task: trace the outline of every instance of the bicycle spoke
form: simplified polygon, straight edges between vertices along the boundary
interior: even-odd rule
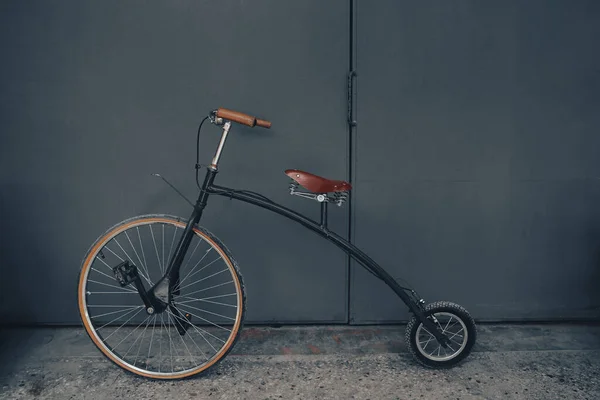
[[[456,352],[457,351],[453,349],[450,345],[451,344],[447,344],[447,346],[451,349],[453,353],[452,354]]]
[[[174,229],[172,241],[170,248],[168,257],[167,258],[170,263],[172,251],[174,244],[177,231],[177,227],[174,227]]]
[[[142,310],[141,309],[143,306],[137,306],[139,307],[135,307],[129,310],[124,314],[120,316],[117,317],[109,322],[98,328],[95,330],[99,331],[99,330],[104,328],[112,323],[117,320],[126,316],[137,309],[140,309],[139,311],[138,312]],[[136,314],[133,316],[137,315],[137,313]]]
[[[110,279],[111,281],[115,279],[114,276],[111,276],[96,269],[92,267],[93,268],[89,268],[92,270]],[[132,290],[136,290],[134,286],[131,285],[133,284],[130,284],[126,286],[128,287],[132,287]]]
[[[113,239],[115,242],[123,252],[128,260],[132,262],[133,264],[133,260],[120,244],[116,238],[115,236]]]
[[[430,354],[430,356],[434,356],[433,355],[437,349],[434,347],[434,349]]]
[[[160,262],[160,258],[159,256],[157,247],[155,239],[152,228],[152,225],[148,225],[151,233],[152,239],[154,246],[157,258],[158,265],[161,272],[161,274],[165,275],[164,274],[163,268]]]
[[[144,261],[143,265],[144,264],[149,277],[150,277],[148,266],[143,246],[139,229],[139,227],[136,227],[137,232],[141,250],[143,259]]]
[[[163,358],[162,355],[162,347],[164,336],[163,330],[164,332],[166,329],[166,327],[164,323],[164,314],[161,313],[161,327],[160,342],[161,346],[160,349],[159,368],[159,372],[162,365]]]
[[[183,290],[183,289],[210,278],[224,272],[229,270],[230,269],[226,268],[225,269],[208,276],[199,280],[182,287],[179,288],[179,290]]]
[[[169,339],[169,349],[171,364],[171,372],[174,372],[173,367],[173,362],[172,347],[172,343],[170,331],[170,327],[171,326],[167,327],[167,332]]]
[[[111,272],[113,271],[112,267],[109,265],[101,258],[96,257],[96,259],[100,260]]]
[[[130,307],[130,305],[88,305],[89,308],[112,308],[119,307],[121,308],[126,307]]]
[[[116,254],[113,250],[108,247],[108,244],[103,247],[104,248],[111,252],[111,253],[122,261],[126,261],[123,258]]]
[[[101,315],[90,316],[90,318],[97,318],[105,316],[114,314],[128,310],[132,310],[143,306],[132,306],[130,307],[126,308],[128,309],[114,311],[106,313],[100,314]]]
[[[219,295],[208,297],[201,299],[196,299],[192,301],[196,301],[211,299],[231,296],[235,296],[238,294],[236,293],[231,293],[229,294]],[[180,301],[182,302],[178,302],[178,304],[185,304],[191,302],[191,301]]]
[[[235,281],[231,280],[230,281],[212,286],[208,288],[203,289],[194,291],[187,294],[188,296],[193,294],[205,291],[218,287],[223,286],[227,284],[232,283]]]
[[[188,303],[197,301],[201,301],[213,304],[225,306],[230,307],[237,308],[237,305],[233,305],[219,302],[209,301],[211,300],[199,299],[195,299],[185,296],[180,296],[180,298],[185,298],[190,299],[189,301],[181,302],[178,301],[178,303]]]
[[[180,282],[179,284],[181,285],[192,273],[195,269],[205,258],[212,249],[212,247],[210,247],[201,258],[188,273]]]
[[[91,269],[90,267],[91,270],[96,272],[104,276],[110,278],[108,279],[113,280],[115,279],[114,276],[111,276],[96,269],[92,267]]]
[[[168,328],[170,343],[170,350],[175,349],[176,351],[176,348],[173,340],[170,334],[171,330],[172,325],[173,327],[173,322],[171,316],[170,316],[167,311],[166,316],[166,317],[168,324]],[[172,372],[173,370],[173,355],[171,352],[171,358]],[[175,356],[177,359],[177,354],[175,351]]]
[[[194,358],[195,358],[191,353],[187,345],[184,340],[182,335],[179,335],[184,346],[187,350],[189,355],[190,355],[190,360],[194,366],[198,366],[199,365],[194,362]],[[173,314],[167,310],[167,312],[172,321],[174,326],[175,326],[174,314]]]
[[[136,294],[138,293],[133,291],[123,292],[99,292],[93,291],[95,292],[88,291],[87,293],[88,295],[95,294]]]
[[[104,276],[108,277],[111,281],[115,279],[114,277],[109,276],[109,275],[102,272],[92,267],[90,269]],[[130,288],[137,293],[137,290],[133,284],[129,284],[125,287],[131,287]],[[123,288],[125,288],[124,287],[120,287]]]
[[[208,358],[204,352],[198,345],[194,340],[189,333],[187,335],[194,344],[202,354],[208,361]],[[172,317],[182,321],[185,322],[187,322],[186,321],[171,312],[172,311],[166,310]],[[204,336],[199,332],[199,333],[204,339]],[[192,324],[191,326],[195,328],[194,324],[193,326]],[[189,353],[189,349],[188,347],[188,351]],[[184,344],[185,346],[185,341]],[[187,344],[186,347],[187,349]]]
[[[139,325],[122,339],[114,348],[115,349],[137,330],[140,326],[144,324],[144,322],[148,321],[150,318],[149,314]],[[127,353],[126,354],[122,357],[126,357]],[[135,342],[134,343],[135,345]]]
[[[131,240],[127,232],[128,231],[124,231],[125,234],[140,264],[139,264],[146,274],[148,278],[147,280],[150,286],[154,286],[151,280],[150,279],[150,275],[148,270],[144,263],[142,263],[141,259],[134,246],[133,245]]]
[[[158,315],[155,315],[154,321],[153,324],[152,332],[149,345],[147,360],[149,361],[150,360],[150,356],[154,334],[156,325],[156,321],[158,317]]]
[[[209,297],[202,298],[204,299],[202,300],[210,299],[226,297],[231,296],[237,296],[237,293],[234,292],[234,293],[225,294],[221,295],[217,295]]]
[[[199,273],[203,270],[207,268],[211,265],[217,261],[221,259],[220,255],[219,257],[197,271],[190,275],[188,273],[188,277],[190,277]],[[183,281],[180,283],[181,284]]]
[[[145,335],[147,329],[151,321],[151,318],[148,318],[148,322],[147,322],[145,327],[141,335],[141,339],[139,343],[138,350],[135,357],[133,364],[135,366],[137,362],[137,360],[139,356]],[[154,315],[152,319],[156,319],[156,315]]]
[[[88,281],[91,282],[102,285],[118,289],[125,291],[123,292],[137,293],[137,291],[116,286],[93,280],[88,278]],[[129,285],[128,286],[129,288]]]
[[[193,313],[188,310],[183,310],[187,313],[191,314],[191,315],[204,321],[209,323],[210,324],[228,332],[231,332],[231,330],[223,327],[204,318],[197,315]],[[220,340],[222,343],[226,343],[225,342],[218,338],[216,339]],[[216,337],[212,335],[208,332],[205,332],[208,334],[216,338]]]
[[[423,326],[422,325],[422,329],[427,333],[433,337],[435,337],[435,335],[434,335],[430,332]]]
[[[211,312],[206,310],[191,306],[192,305],[187,305],[185,306],[193,309],[217,316],[231,320],[235,321],[237,319],[229,317],[217,313]]]
[[[118,331],[126,324],[138,314],[143,310],[141,309],[139,310],[125,322],[114,331],[108,336],[105,339],[104,337],[105,342],[107,340]]]
[[[432,339],[434,337],[431,337],[426,341],[425,346],[422,347],[424,351],[425,349]],[[424,342],[420,342],[421,344]]]
[[[444,332],[448,331],[451,328],[456,324],[458,323],[458,319],[457,321],[453,322],[451,325],[444,329]]]
[[[452,318],[450,318],[447,323],[446,325],[447,326],[443,328],[442,331],[443,332],[445,332],[448,327],[448,326],[452,320]]]
[[[160,339],[160,343],[159,341],[160,346],[159,361],[159,371],[160,373],[162,362],[162,349],[163,335],[161,332]],[[164,320],[163,315],[165,315],[161,313],[161,331],[162,333],[162,328],[164,325]]]
[[[194,248],[194,249],[186,262],[180,269],[180,271],[182,271],[186,268],[190,261],[193,257],[197,249],[202,242],[201,238],[200,240],[199,238],[198,242]]]
[[[215,352],[217,352],[219,351],[212,346],[212,345],[206,338],[202,333],[203,332],[211,336],[216,338],[217,340],[221,340],[208,332],[192,324],[191,323],[191,327],[193,327],[196,331],[209,345]],[[184,320],[180,317],[176,317],[179,319],[183,321]],[[202,351],[200,348],[198,349]]]
[[[459,337],[464,338],[464,336],[459,334],[459,332],[460,332],[464,331],[462,329],[452,335],[450,338],[451,339],[455,337],[456,336],[461,336]]]

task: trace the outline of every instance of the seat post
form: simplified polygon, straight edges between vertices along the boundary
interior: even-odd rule
[[[327,207],[328,205],[327,201],[323,201],[322,203],[321,201],[321,224],[320,224],[322,229],[327,229],[328,209]]]

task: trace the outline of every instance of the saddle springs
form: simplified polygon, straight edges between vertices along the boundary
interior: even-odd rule
[[[294,195],[310,199],[315,200],[321,203],[326,202],[330,203],[334,203],[338,206],[342,206],[343,203],[347,200],[348,196],[348,192],[346,191],[325,193],[314,193],[298,191],[299,185],[297,182],[292,179],[289,185],[290,195]]]

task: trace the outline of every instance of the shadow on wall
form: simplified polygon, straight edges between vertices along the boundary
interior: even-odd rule
[[[20,323],[18,321],[29,321],[35,317],[29,302],[36,299],[27,298],[30,288],[34,287],[39,283],[44,282],[43,271],[38,274],[33,274],[30,266],[44,259],[48,254],[43,255],[46,251],[35,247],[38,242],[31,239],[31,235],[35,235],[35,220],[31,219],[23,210],[29,209],[26,204],[14,202],[23,197],[18,193],[14,192],[19,189],[5,184],[0,195],[0,220],[2,225],[0,231],[0,325]],[[19,308],[13,308],[17,303]],[[43,301],[41,295],[38,300]]]

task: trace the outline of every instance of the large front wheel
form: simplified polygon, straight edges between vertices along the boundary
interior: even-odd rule
[[[113,268],[126,261],[135,268],[146,290],[153,286],[164,274],[186,225],[186,221],[166,215],[146,215],[127,220],[111,228],[94,243],[84,258],[79,280],[78,295],[79,312],[86,331],[94,343],[105,356],[120,367],[138,375],[158,379],[177,379],[199,374],[223,359],[232,348],[238,337],[242,327],[245,308],[245,294],[242,278],[235,261],[225,246],[207,230],[196,226],[190,246],[181,266],[179,277],[168,308],[155,312],[146,308],[134,284],[121,285],[113,274]],[[188,328],[181,332],[182,323]]]
[[[414,316],[410,320],[406,328],[405,338],[409,349],[413,355],[422,365],[432,368],[449,368],[464,360],[470,353],[476,340],[476,327],[473,319],[465,308],[457,304],[449,302],[435,302],[424,306],[424,315],[430,319],[439,327],[441,331],[450,340],[446,347],[441,345],[432,333]]]

